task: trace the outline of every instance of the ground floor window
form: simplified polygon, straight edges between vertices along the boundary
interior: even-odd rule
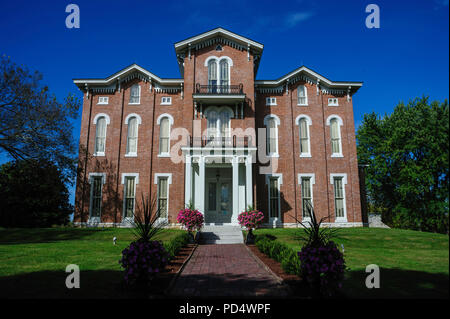
[[[158,198],[158,203],[159,217],[162,218],[167,218],[168,198],[168,177],[159,177],[158,180],[157,194]]]
[[[312,190],[311,177],[301,177],[301,191],[303,219],[305,218],[309,218],[311,217],[312,197]]]
[[[279,188],[279,181],[278,177],[270,177],[269,180],[269,207],[270,217],[273,218],[278,218],[279,216],[279,203],[280,199]]]
[[[124,217],[127,218],[132,217],[134,216],[135,204],[135,193],[136,177],[132,176],[126,176],[125,179],[125,187],[124,194],[125,192],[124,203]]]
[[[346,218],[346,204],[345,191],[346,177],[347,176],[343,175],[332,174],[331,179],[332,177],[332,183],[334,187],[335,214],[337,220],[342,219],[340,220],[345,220]]]
[[[91,185],[91,210],[90,217],[97,217],[99,218],[101,214],[102,194],[103,177],[101,176],[92,176]]]

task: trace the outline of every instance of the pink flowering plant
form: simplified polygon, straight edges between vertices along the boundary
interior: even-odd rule
[[[183,225],[186,230],[190,233],[194,231],[198,231],[203,227],[204,221],[204,216],[199,210],[191,208],[186,208],[181,210],[180,210],[177,217],[177,222]]]
[[[247,210],[239,214],[238,219],[239,224],[244,227],[249,231],[256,229],[262,222],[264,218],[264,214],[262,212],[252,208],[253,207],[249,207]]]

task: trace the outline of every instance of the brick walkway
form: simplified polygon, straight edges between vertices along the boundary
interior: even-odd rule
[[[251,297],[260,296],[282,297],[287,295],[287,291],[285,287],[279,283],[275,277],[258,263],[243,244],[224,244],[220,245],[199,245],[196,250],[178,278],[170,293],[172,296],[190,296],[207,297],[230,296],[236,297],[241,296]]]

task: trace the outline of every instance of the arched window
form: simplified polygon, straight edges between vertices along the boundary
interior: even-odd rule
[[[211,140],[223,137],[230,137],[231,118],[233,117],[233,113],[231,109],[227,107],[223,107],[219,108],[215,107],[209,107],[205,113],[207,120],[207,134],[210,139]]]
[[[159,156],[165,157],[170,156],[170,132],[171,126],[173,123],[173,117],[168,114],[163,114],[158,117],[157,122],[160,126],[160,131],[159,152]]]
[[[127,154],[131,155],[132,154],[137,154],[137,148],[138,128],[137,118],[133,117],[129,119],[128,124],[127,146]]]
[[[306,87],[303,85],[299,85],[297,89],[298,105],[308,105],[307,92]]]
[[[215,93],[217,89],[217,62],[214,60],[210,60],[208,63],[208,81],[209,89],[210,93]]]
[[[332,152],[331,156],[334,157],[341,157],[343,156],[342,151],[342,147],[341,132],[340,128],[343,124],[342,120],[339,116],[335,115],[332,115],[327,118],[327,123],[330,127],[331,147]]]
[[[228,92],[229,78],[229,65],[227,60],[221,60],[220,63],[220,80],[221,90],[224,92]]]
[[[299,127],[299,133],[300,153],[300,157],[311,157],[310,135],[310,132],[309,127],[312,123],[311,119],[309,116],[305,115],[299,115],[296,119],[296,123]]]
[[[136,84],[132,86],[130,92],[130,99],[129,104],[139,104],[140,102],[140,86],[137,84]]]
[[[94,120],[94,124],[96,124],[96,134],[95,138],[94,155],[97,156],[104,156],[105,154],[106,132],[108,122],[106,116],[101,115],[101,116],[96,117]]]
[[[264,119],[264,123],[266,127],[266,147],[267,155],[270,156],[278,156],[278,125],[280,124],[280,120],[279,119],[276,115],[270,114],[271,115],[267,115]]]

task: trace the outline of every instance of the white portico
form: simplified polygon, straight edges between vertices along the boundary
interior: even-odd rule
[[[244,211],[247,207],[253,203],[252,160],[254,158],[250,152],[257,149],[246,148],[241,150],[243,154],[236,154],[236,148],[228,150],[233,154],[223,154],[219,155],[210,153],[217,153],[204,148],[200,150],[196,150],[192,148],[184,148],[185,154],[185,206],[191,203],[205,215],[205,224],[213,224],[217,225],[228,224],[238,224],[237,218],[240,212]]]

